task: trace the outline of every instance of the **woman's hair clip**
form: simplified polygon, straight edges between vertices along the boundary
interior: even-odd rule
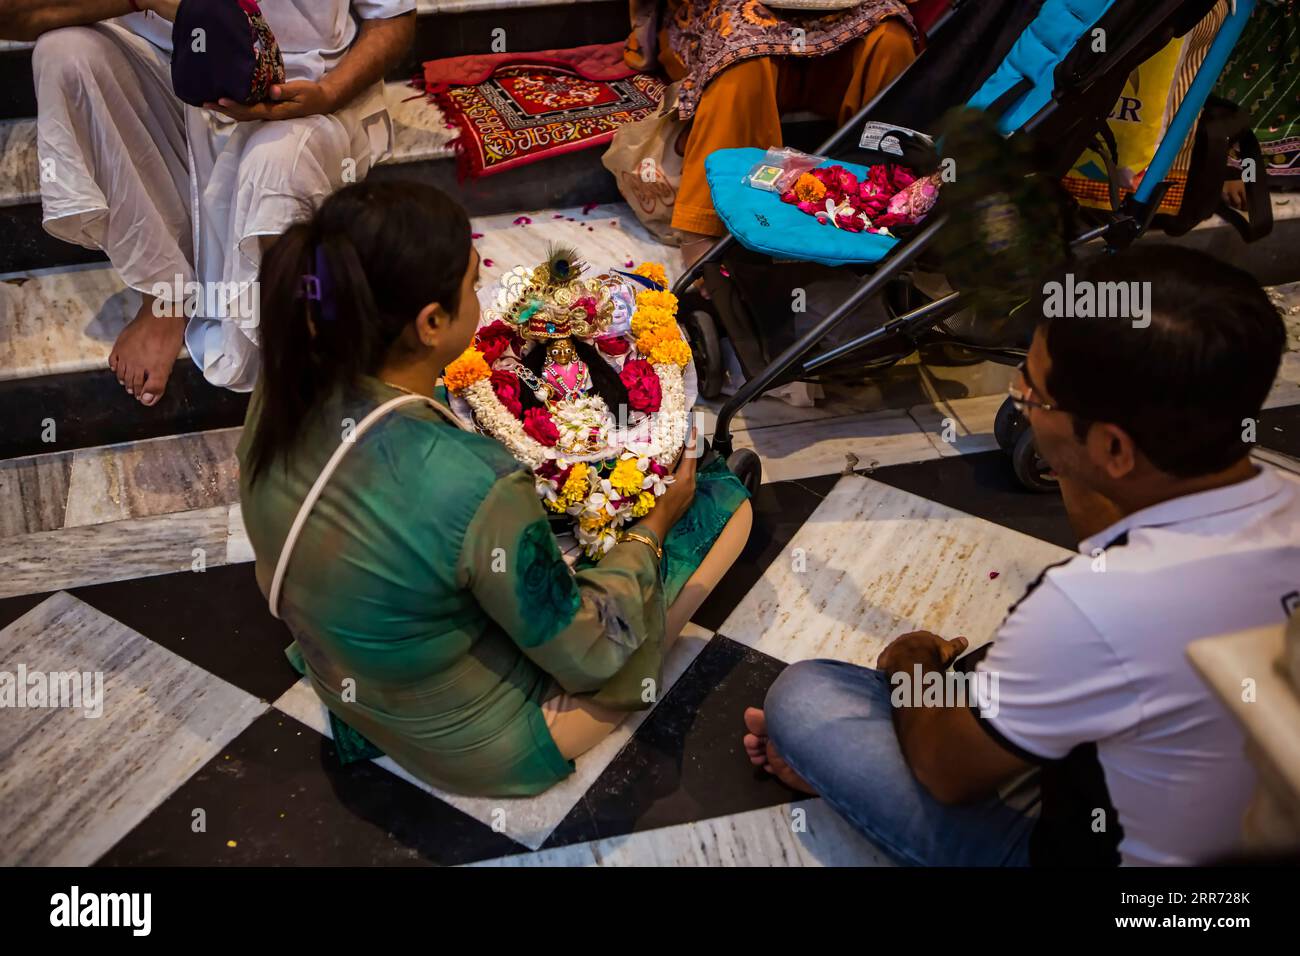
[[[331,322],[336,318],[337,313],[334,301],[334,292],[332,278],[322,246],[316,245],[313,258],[313,271],[300,276],[298,298],[318,303],[320,320]]]

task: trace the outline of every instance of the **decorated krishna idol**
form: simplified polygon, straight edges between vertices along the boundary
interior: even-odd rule
[[[647,514],[666,489],[686,438],[694,381],[691,352],[676,321],[677,300],[667,289],[663,266],[648,262],[632,272],[612,271],[591,277],[573,249],[551,248],[546,261],[533,268],[517,267],[505,275],[484,313],[472,346],[446,369],[444,380],[458,414],[498,441],[534,472],[538,494],[549,511],[570,518],[575,536],[589,557],[599,557],[615,545],[619,529]]]

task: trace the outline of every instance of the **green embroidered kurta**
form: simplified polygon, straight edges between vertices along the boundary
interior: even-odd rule
[[[543,791],[572,772],[546,728],[539,705],[555,693],[607,691],[614,675],[623,700],[647,678],[658,682],[667,592],[653,551],[637,541],[619,544],[597,564],[572,571],[566,566],[528,473],[502,446],[487,437],[459,430],[426,406],[411,404],[394,411],[358,440],[331,479],[302,531],[283,585],[281,614],[296,640],[290,654],[331,712],[413,774],[442,789],[486,795],[527,795]],[[242,513],[256,557],[257,580],[266,594],[284,538],[304,497],[349,425],[398,392],[370,378],[356,394],[332,398],[309,420],[289,462],[275,461],[250,485],[246,456],[251,427],[240,447]],[[704,552],[745,496],[734,476],[726,473],[706,482],[713,492],[699,497],[679,547],[668,541],[669,595],[675,595]],[[251,426],[261,407],[256,394],[248,414]]]

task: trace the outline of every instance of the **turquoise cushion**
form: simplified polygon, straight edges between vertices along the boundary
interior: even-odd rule
[[[1114,0],[1046,0],[1038,14],[1016,41],[1005,59],[968,102],[968,106],[982,110],[988,108],[1001,95],[1025,78],[1032,84],[999,119],[999,128],[1004,134],[1016,131],[1050,101],[1054,88],[1054,70],[1089,28],[1099,20],[1112,4]]]
[[[816,262],[831,266],[878,262],[898,243],[897,239],[869,233],[852,233],[818,221],[795,206],[781,201],[779,194],[751,187],[742,180],[767,152],[757,148],[715,150],[706,160],[706,175],[715,209],[730,233],[748,248],[777,258]],[[867,176],[869,167],[848,163],[838,163],[861,179]]]

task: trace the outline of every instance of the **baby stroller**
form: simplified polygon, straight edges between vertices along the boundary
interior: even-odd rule
[[[1266,186],[1248,187],[1250,221],[1228,210],[1219,197],[1229,144],[1250,154],[1250,131],[1198,129],[1197,119],[1254,5],[1254,0],[1236,0],[1134,194],[1120,203],[1113,172],[1117,151],[1106,120],[1131,71],[1176,37],[1184,36],[1215,6],[1215,0],[969,0],[954,4],[916,61],[870,104],[815,151],[860,176],[877,162],[936,166],[939,152],[923,130],[935,131],[942,115],[962,104],[985,114],[998,142],[1019,141],[1043,181],[1055,183],[1090,145],[1108,160],[1113,208],[1080,232],[1063,217],[1058,262],[1082,245],[1099,240],[1109,252],[1126,247],[1153,226],[1177,236],[1217,211],[1251,241],[1271,228]],[[762,469],[753,451],[734,448],[730,425],[741,408],[768,390],[795,380],[815,381],[838,371],[884,369],[924,346],[953,347],[1012,366],[1023,360],[1034,323],[1011,309],[972,308],[981,290],[949,278],[952,291],[929,297],[914,282],[917,272],[950,273],[939,253],[954,212],[945,186],[937,206],[913,232],[900,238],[836,230],[744,182],[745,174],[765,156],[760,148],[715,151],[705,163],[714,205],[729,232],[676,281],[673,291],[683,301],[682,318],[694,351],[702,396],[717,397],[724,372],[721,337],[728,337],[747,380],[719,411],[712,447],[754,488]],[[1033,447],[1033,435],[1008,399],[997,416],[995,434],[1022,485],[1033,490],[1053,490],[1056,481]],[[1197,135],[1192,167],[1210,171],[1194,197],[1191,176],[1179,216],[1158,216],[1169,170],[1192,130]],[[828,312],[792,320],[790,290],[833,275],[844,292]],[[851,318],[878,299],[875,327],[814,354]],[[702,277],[708,299],[689,290]],[[982,236],[988,252],[995,248],[993,236]]]

